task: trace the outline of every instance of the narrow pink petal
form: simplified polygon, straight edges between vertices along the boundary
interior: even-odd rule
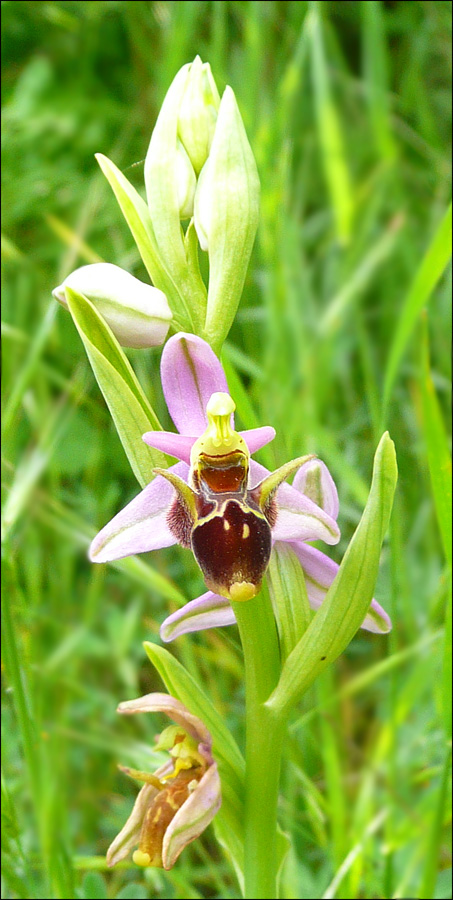
[[[311,500],[288,484],[282,484],[277,491],[278,514],[276,524],[272,530],[273,539],[286,541],[297,540],[303,541],[320,539],[329,544],[336,544],[340,538],[340,531],[335,520]],[[269,473],[267,469],[254,461],[252,461],[250,469],[251,488],[255,487]]]
[[[290,542],[290,546],[296,554],[304,570],[307,590],[310,606],[314,609],[318,609],[324,600],[327,591],[335,579],[339,566],[327,556],[315,548],[301,542]],[[391,620],[383,608],[373,599],[368,612],[362,624],[362,628],[371,632],[382,634],[390,631],[392,627]]]
[[[172,868],[183,849],[201,834],[211,822],[221,805],[221,786],[216,763],[213,763],[171,821],[165,833],[162,848],[162,856],[163,866],[167,870]]]
[[[190,455],[191,449],[198,436],[192,436],[170,432],[160,431],[152,431],[144,434],[143,439],[148,445],[160,450],[185,462],[190,466]],[[274,439],[275,435],[275,430],[270,426],[265,426],[258,428],[245,431],[239,433],[245,440],[251,454],[258,450]]]
[[[207,427],[206,406],[212,394],[216,392],[228,392],[226,378],[220,362],[208,344],[197,336],[186,333],[179,333],[170,338],[163,351],[161,363],[161,374],[163,391],[172,420],[180,433],[186,435],[200,435]]]
[[[190,466],[190,454],[193,444],[197,438],[192,436],[177,434],[179,433],[160,431],[152,431],[146,433],[142,436],[144,441],[150,446],[178,459]]]
[[[221,596],[208,591],[196,599],[191,601],[163,621],[160,631],[160,636],[164,642],[169,642],[186,633],[204,630],[215,627],[220,627],[235,624],[235,617],[229,600]]]
[[[89,557],[94,562],[101,563],[173,545],[177,542],[168,528],[166,518],[174,493],[173,485],[158,475],[148,486],[103,528],[94,539],[89,550]],[[169,469],[183,478],[187,478],[188,468],[186,464],[181,462]]]
[[[270,426],[262,426],[257,428],[239,432],[246,442],[249,450],[252,455],[254,453],[270,442],[275,438],[276,433],[274,428]]]
[[[211,736],[203,722],[186,708],[183,703],[170,695],[162,693],[151,693],[142,697],[120,703],[117,710],[119,713],[128,715],[146,712],[162,712],[186,730],[198,743],[202,742],[211,746]]]
[[[292,486],[313,501],[329,515],[336,520],[338,516],[339,506],[338,493],[334,482],[326,465],[319,459],[315,458],[305,463],[296,474]]]

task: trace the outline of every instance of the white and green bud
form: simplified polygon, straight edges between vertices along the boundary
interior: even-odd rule
[[[203,63],[198,55],[190,67],[178,114],[178,134],[188,154],[196,174],[199,174],[208,157],[214,133],[220,101],[218,92],[209,63]]]
[[[182,105],[187,109],[188,99],[194,92],[190,87],[190,75],[193,64],[187,64],[181,68],[175,77],[165,97],[153,131],[145,161],[145,184],[150,217],[160,259],[175,284],[180,300],[174,310],[180,324],[184,329],[200,334],[203,330],[206,302],[206,289],[196,264],[190,264],[180,220],[191,216],[196,177],[193,161],[180,133],[179,115]],[[184,114],[185,127],[182,132],[188,132],[188,112]]]
[[[182,67],[175,77],[166,95],[152,135],[145,163],[145,178],[148,206],[159,255],[177,290],[180,300],[173,309],[182,328],[206,338],[218,353],[231,326],[240,300],[257,228],[259,215],[259,180],[255,161],[232,89],[227,86],[220,101],[210,67],[197,57],[192,63]],[[209,254],[209,283],[207,291],[200,273],[198,257],[198,244]],[[184,235],[180,221],[193,216],[194,228],[191,222]]]
[[[194,200],[196,185],[196,176],[191,162],[182,142],[178,139],[176,151],[176,169],[175,173],[177,189],[179,216],[181,220],[187,219],[193,217],[194,205]]]
[[[240,299],[258,225],[260,184],[256,164],[245,130],[233,90],[227,86],[221,100],[213,140],[208,158],[200,174],[195,195],[194,221],[200,245],[209,254],[209,282],[205,328],[206,337],[215,349],[219,349],[232,324]]]
[[[107,263],[98,263],[81,267],[72,273],[52,292],[54,297],[67,308],[66,288],[76,291],[91,301],[98,312],[106,322],[122,346],[133,348],[143,348],[161,345],[165,341],[172,316],[165,294],[156,288],[142,282],[118,266]]]

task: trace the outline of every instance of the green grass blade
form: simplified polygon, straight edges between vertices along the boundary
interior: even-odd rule
[[[434,501],[439,528],[447,561],[451,568],[452,562],[452,464],[448,440],[439,403],[436,394],[430,371],[430,365],[427,327],[425,321],[423,332],[421,380],[422,414],[422,421],[425,440],[427,448],[427,457]]]
[[[417,319],[423,307],[428,301],[435,287],[442,275],[451,256],[452,226],[452,206],[450,205],[440,223],[418,270],[403,304],[401,313],[394,337],[391,345],[386,368],[383,392],[383,420],[386,417],[394,383],[397,376],[399,366]]]
[[[329,189],[336,227],[337,237],[340,243],[345,244],[349,243],[351,237],[354,211],[353,202],[353,190],[346,158],[346,154],[337,110],[332,95],[323,39],[319,4],[313,2],[307,18],[307,24],[311,46],[312,78],[319,136],[327,184]]]

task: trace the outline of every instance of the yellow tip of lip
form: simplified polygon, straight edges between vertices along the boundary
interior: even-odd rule
[[[149,854],[140,850],[136,850],[133,854],[132,859],[135,864],[142,867],[149,867],[151,860],[151,858]]]
[[[232,584],[229,591],[231,600],[238,602],[246,601],[253,598],[257,593],[257,588],[254,584],[247,582],[241,582]]]

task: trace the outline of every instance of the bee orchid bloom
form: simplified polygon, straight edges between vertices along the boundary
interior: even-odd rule
[[[125,858],[136,847],[132,859],[138,865],[144,867],[150,866],[171,869],[185,846],[199,836],[213,819],[221,804],[221,787],[216,763],[212,756],[212,742],[210,734],[202,722],[188,711],[182,703],[169,695],[154,693],[119,705],[118,713],[133,714],[143,712],[163,712],[177,724],[166,729],[161,735],[156,746],[156,750],[169,750],[171,759],[152,774],[121,766],[121,770],[131,777],[143,783],[129,818],[107,851],[107,864],[112,867]]]
[[[333,579],[336,565],[305,542],[321,539],[328,544],[337,544],[340,534],[337,523],[338,499],[335,486],[325,466],[307,456],[294,460],[272,474],[249,457],[276,436],[273,427],[264,427],[238,433],[234,431],[233,414],[234,404],[229,396],[225,375],[219,361],[207,343],[194,335],[179,333],[167,342],[162,356],[161,371],[163,391],[170,414],[179,432],[149,432],[143,436],[148,444],[180,460],[176,465],[164,470],[96,536],[90,548],[90,560],[100,563],[178,543],[192,549],[203,573],[209,591],[171,616],[162,624],[161,636],[165,642],[183,633],[235,622],[230,600],[245,600],[257,594],[269,559],[272,543],[276,541],[291,542],[297,554],[307,558],[309,598],[315,608]],[[299,468],[299,481],[292,487],[281,482]]]

